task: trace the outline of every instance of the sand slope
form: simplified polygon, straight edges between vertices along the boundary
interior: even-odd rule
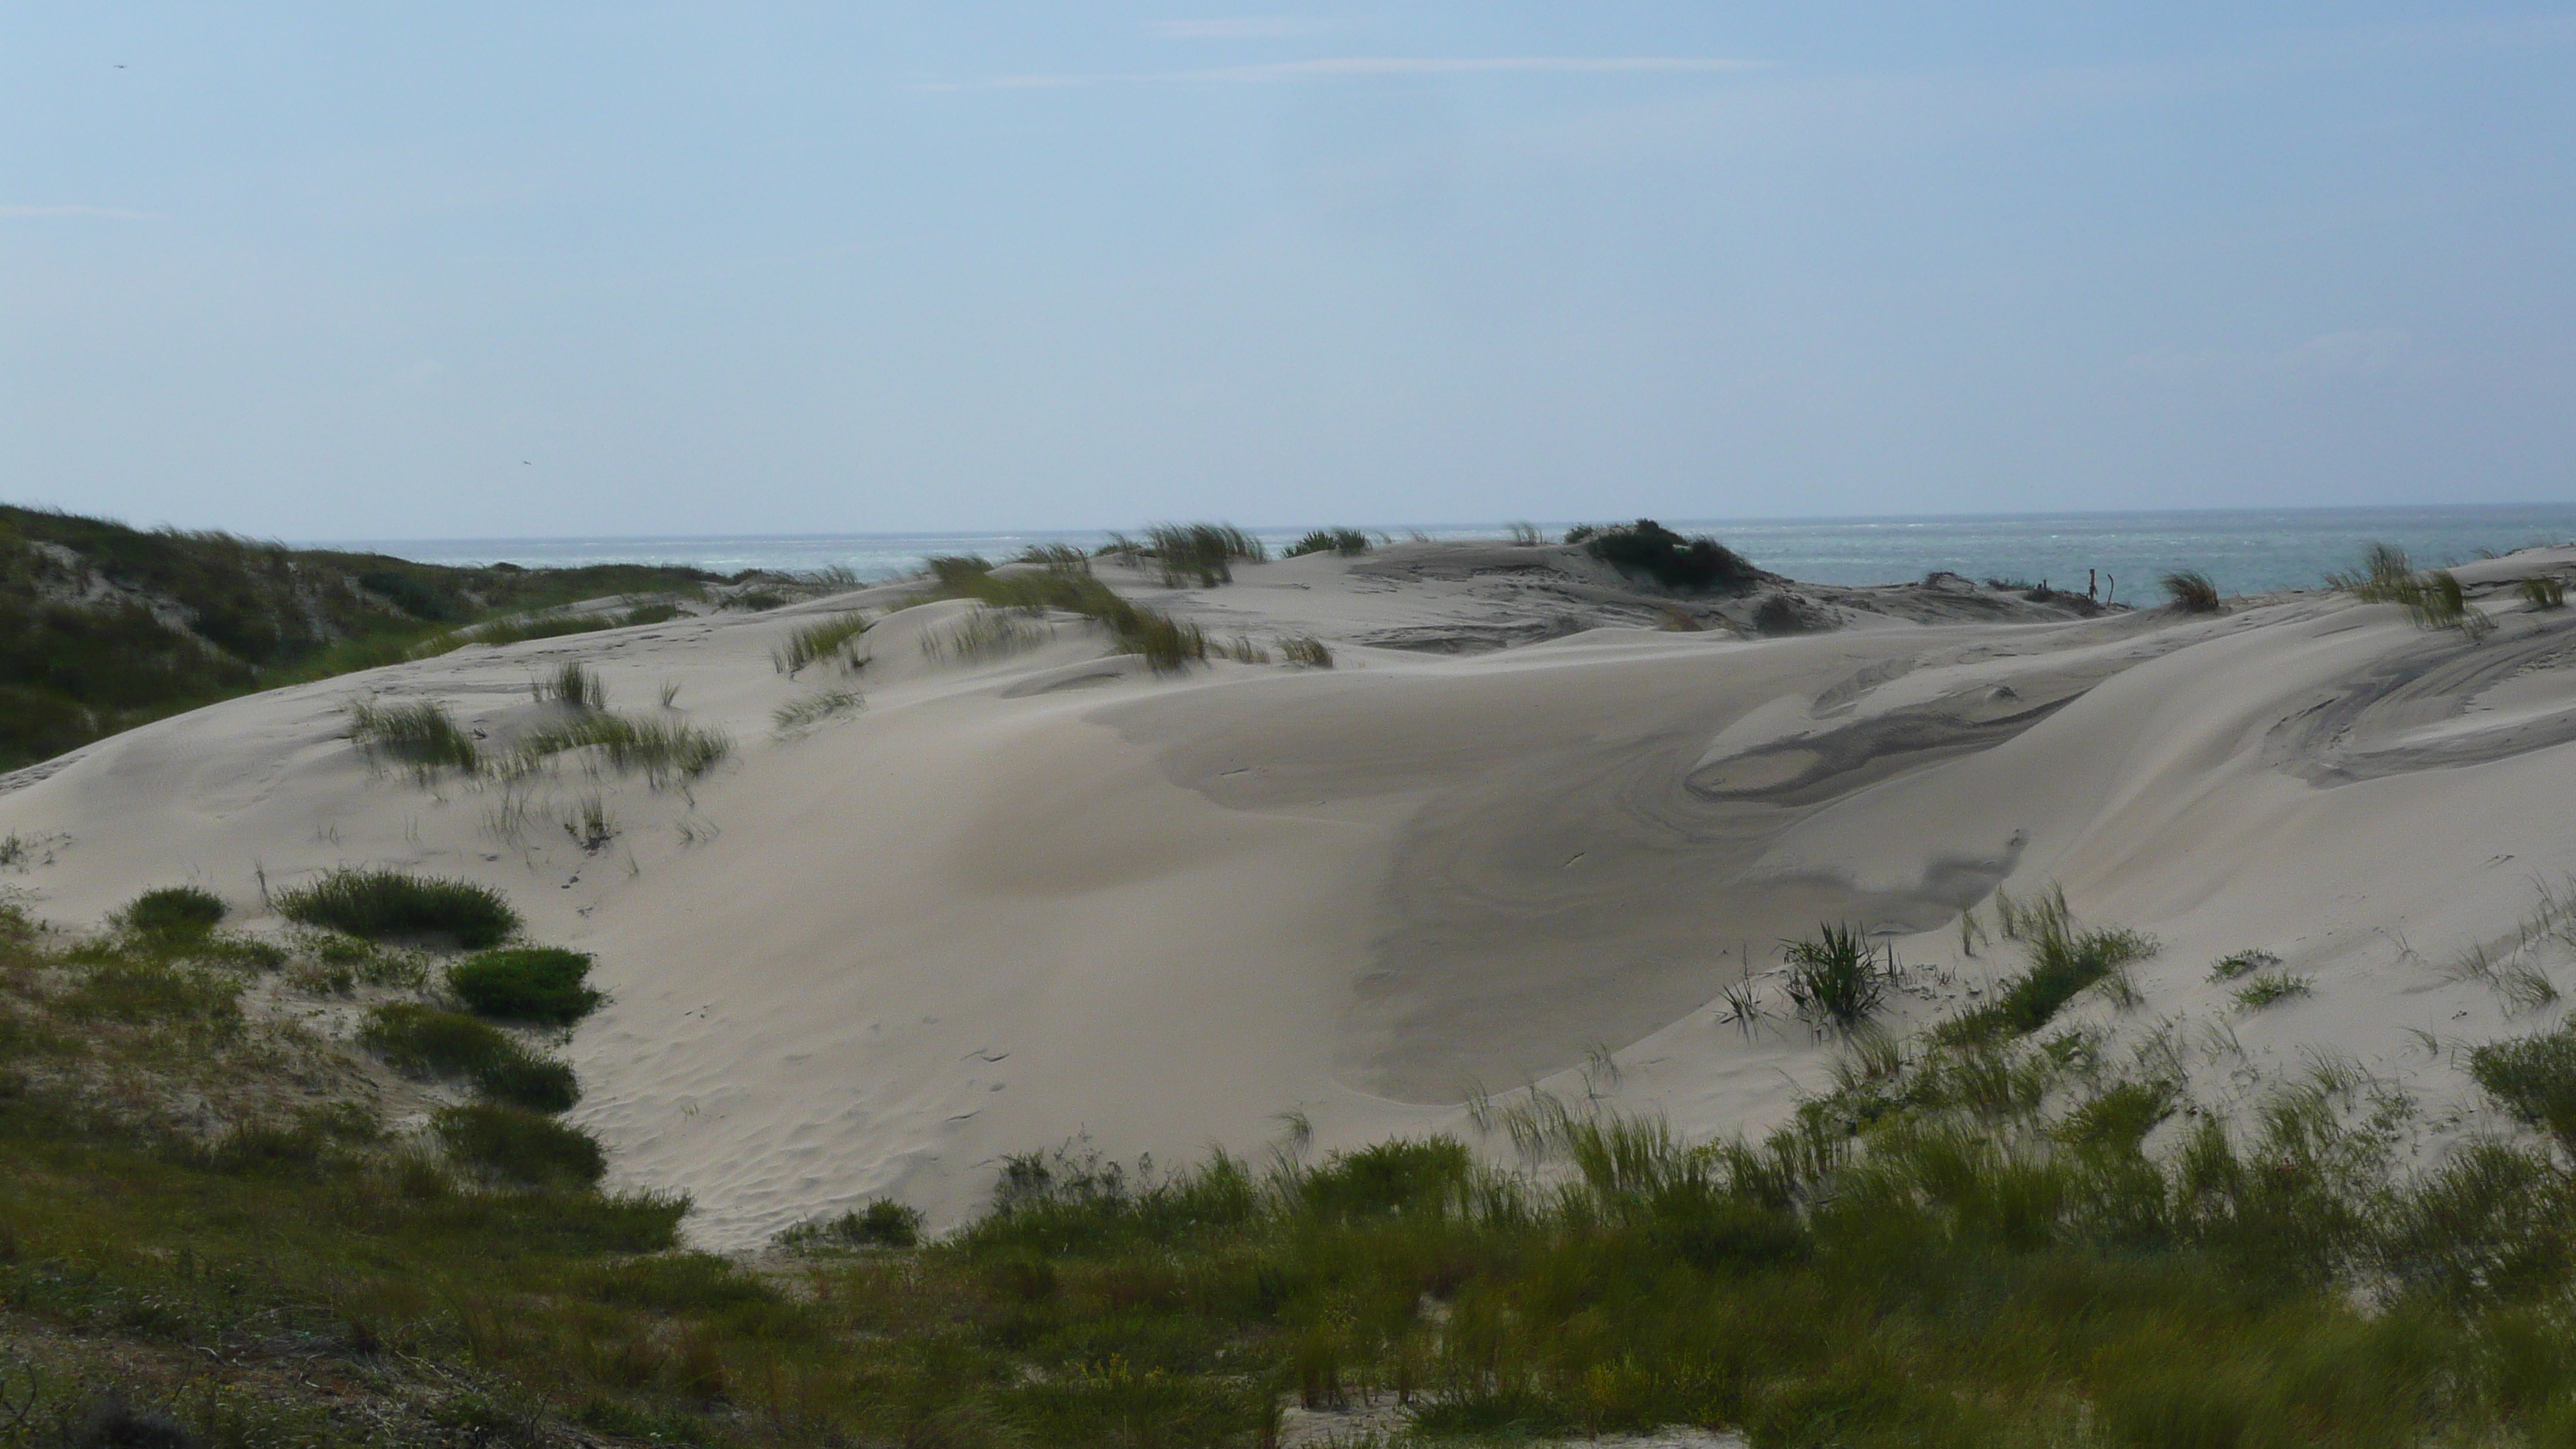
[[[953,1219],[982,1198],[997,1157],[1085,1133],[1116,1155],[1262,1150],[1301,1112],[1325,1149],[1400,1130],[1463,1130],[1462,1098],[1534,1082],[1714,1133],[1761,1129],[1828,1068],[1834,1048],[1782,1014],[1750,1030],[1719,1022],[1711,1001],[1749,969],[1777,1009],[1777,941],[1829,918],[1866,921],[1918,968],[1898,1019],[1929,1021],[2017,962],[1959,950],[1961,909],[2058,882],[2085,919],[2153,931],[2166,949],[2138,972],[2144,1007],[2079,1006],[2135,1037],[2163,1030],[2209,1098],[2243,1097],[2326,1050],[2448,1102],[2461,1096],[2446,1046],[2531,1026],[2482,983],[2444,979],[2459,951],[2508,941],[2541,882],[2576,872],[2576,612],[2534,613],[2496,593],[2491,639],[2418,631],[2397,608],[2287,595],[2206,619],[2149,612],[2088,618],[1936,589],[1804,592],[1847,628],[1771,640],[1642,628],[1663,602],[1579,568],[1437,547],[1246,568],[1236,587],[1171,595],[1128,577],[1121,584],[1230,634],[1316,633],[1337,642],[1334,671],[1230,663],[1156,680],[1071,620],[1009,658],[959,665],[921,650],[968,611],[956,602],[902,609],[874,626],[863,673],[779,675],[769,651],[814,614],[904,602],[884,588],[772,615],[725,615],[459,654],[231,702],[130,733],[0,783],[0,833],[43,843],[6,877],[53,919],[90,924],[148,885],[202,882],[266,928],[260,891],[353,860],[470,876],[509,891],[537,938],[593,951],[615,1000],[568,1044],[623,1180],[692,1191],[699,1241],[729,1247],[887,1191]],[[571,657],[595,664],[616,708],[652,715],[670,683],[677,716],[730,731],[737,757],[686,791],[566,763],[523,789],[375,771],[342,734],[351,697],[435,698],[498,744],[539,716],[527,681]],[[2312,997],[2249,1013],[2205,977],[2215,956],[2252,946],[2316,981]],[[866,709],[784,738],[769,723],[781,703],[855,682]],[[557,820],[596,793],[620,825],[606,849],[586,853]],[[2488,585],[2576,559],[2535,553],[2462,571]],[[2434,1141],[2482,1122],[2436,1108]]]

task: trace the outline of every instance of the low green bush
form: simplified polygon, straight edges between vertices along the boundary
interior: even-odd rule
[[[917,1245],[926,1215],[921,1210],[892,1199],[872,1199],[863,1209],[847,1212],[836,1218],[796,1225],[779,1234],[779,1245],[791,1249],[827,1247],[862,1248],[908,1248]]]
[[[569,1026],[591,1012],[605,1000],[604,994],[586,985],[593,958],[587,954],[553,947],[521,947],[485,951],[449,966],[445,982],[458,999],[478,1015],[555,1026]]]
[[[212,930],[227,916],[227,906],[219,896],[196,886],[161,887],[144,893],[126,907],[119,918],[128,929],[149,934],[200,933]]]
[[[1633,524],[1587,530],[1580,541],[1589,554],[1625,572],[1644,573],[1668,588],[1682,591],[1739,590],[1757,581],[1758,573],[1751,564],[1709,536],[1685,537],[1647,518]],[[1575,531],[1568,531],[1567,542],[1576,542]]]
[[[271,903],[286,919],[372,940],[442,936],[469,950],[495,946],[519,928],[521,918],[498,891],[467,881],[420,876],[401,871],[346,867],[330,871],[312,884],[277,892]]]
[[[1346,557],[1355,557],[1369,552],[1370,541],[1365,532],[1344,526],[1310,531],[1285,550],[1283,556],[1293,558],[1309,554],[1329,552]]]

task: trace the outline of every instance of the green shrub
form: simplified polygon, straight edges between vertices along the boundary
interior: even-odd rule
[[[606,999],[603,994],[585,984],[594,959],[586,954],[554,947],[524,947],[486,951],[449,966],[446,975],[448,988],[477,1015],[566,1027],[586,1016]]]
[[[1324,1217],[1348,1219],[1407,1212],[1438,1214],[1445,1210],[1468,1181],[1473,1162],[1464,1144],[1442,1137],[1419,1140],[1391,1140],[1352,1152],[1335,1154],[1301,1183],[1302,1197],[1309,1208]]]
[[[119,917],[127,929],[152,934],[185,934],[210,932],[228,914],[226,904],[211,892],[195,886],[162,887],[144,893],[127,906]]]
[[[409,937],[446,937],[468,950],[496,945],[520,927],[520,917],[498,891],[468,881],[420,876],[401,871],[346,867],[332,870],[312,884],[277,892],[271,903],[287,919],[372,940]]]
[[[1590,555],[1626,572],[1643,573],[1670,589],[1691,591],[1743,589],[1757,580],[1758,573],[1747,561],[1708,536],[1684,537],[1647,518],[1633,524],[1589,530],[1580,541]],[[1568,531],[1568,542],[1577,542],[1573,531]]]
[[[507,1106],[477,1104],[444,1108],[432,1116],[431,1128],[453,1157],[469,1167],[504,1181],[530,1187],[594,1185],[604,1174],[606,1163],[601,1145],[588,1133],[534,1112]]]

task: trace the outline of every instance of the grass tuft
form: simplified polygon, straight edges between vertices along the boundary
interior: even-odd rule
[[[2403,605],[2420,629],[2455,629],[2474,642],[2493,630],[2493,621],[2467,602],[2462,585],[2454,574],[2444,568],[2417,573],[2405,551],[2390,545],[2372,544],[2359,571],[2327,574],[2326,583],[2365,602],[2391,602]]]
[[[2078,931],[2061,892],[2053,892],[2033,903],[2015,906],[1998,893],[1998,914],[2009,923],[2008,937],[2024,941],[2029,967],[2005,981],[1993,1001],[1950,1020],[1935,1030],[1936,1039],[1953,1046],[2026,1036],[2046,1025],[2069,1000],[2093,985],[2113,980],[2115,995],[2132,996],[2135,988],[2119,977],[2124,968],[2157,952],[2153,938],[2125,929]]]
[[[911,1248],[918,1245],[926,1215],[919,1209],[892,1199],[871,1200],[864,1209],[847,1212],[836,1218],[795,1225],[778,1234],[778,1245],[793,1252],[825,1248]]]
[[[1345,527],[1312,530],[1283,551],[1283,557],[1294,557],[1327,552],[1346,557],[1355,557],[1367,553],[1371,546],[1369,537],[1361,530]]]
[[[824,661],[837,662],[846,671],[857,671],[866,661],[851,648],[871,625],[864,615],[853,612],[797,628],[771,654],[775,671],[792,677],[807,666]]]
[[[520,917],[499,892],[467,881],[419,876],[400,871],[346,867],[333,870],[311,884],[278,892],[271,903],[286,919],[371,940],[444,935],[468,950],[494,946],[519,928]]]
[[[604,685],[596,674],[579,660],[565,662],[552,676],[532,682],[532,692],[539,704],[555,700],[583,713],[606,709]]]
[[[656,787],[700,777],[730,756],[733,741],[720,730],[662,719],[639,720],[614,713],[593,713],[565,723],[540,727],[521,738],[507,767],[511,776],[525,775],[553,755],[587,749],[600,749],[611,767],[621,773],[643,772]]]
[[[1313,636],[1299,636],[1280,639],[1279,646],[1281,656],[1287,664],[1306,668],[1329,669],[1336,667],[1332,650],[1321,640]]]
[[[1232,582],[1232,563],[1238,559],[1259,563],[1267,558],[1267,549],[1256,537],[1229,524],[1156,525],[1147,529],[1142,554],[1155,562],[1164,587],[1179,588],[1194,580],[1200,587],[1213,587]]]
[[[2288,999],[2310,995],[2313,989],[2313,978],[2297,976],[2276,972],[2267,972],[2249,978],[2233,995],[2235,1002],[2248,1009],[2260,1009]]]
[[[2552,1033],[2481,1045],[2470,1052],[2469,1067],[2471,1077],[2515,1118],[2556,1138],[2569,1153],[2576,1154],[2576,1029],[2563,1028]]]
[[[854,689],[834,689],[820,692],[780,706],[772,712],[773,729],[782,736],[809,729],[833,717],[862,709],[864,697]]]
[[[1789,964],[1787,992],[1798,1013],[1810,1021],[1826,1023],[1847,1032],[1858,1027],[1879,1009],[1896,971],[1892,956],[1883,961],[1878,950],[1869,945],[1857,929],[1848,925],[1824,924],[1815,939],[1785,942],[1783,951]]]
[[[943,630],[923,633],[918,643],[922,655],[935,661],[969,663],[1001,658],[1047,641],[1049,631],[1022,614],[982,605]]]
[[[2212,982],[2232,981],[2281,964],[2281,958],[2270,952],[2259,949],[2247,949],[2223,957],[2213,964],[2209,977]]]
[[[2518,590],[2523,598],[2536,610],[2548,611],[2565,607],[2565,586],[2562,580],[2550,575],[2536,575],[2519,580]]]
[[[445,981],[450,991],[477,1015],[558,1027],[573,1025],[604,1002],[605,995],[586,984],[594,960],[589,954],[553,947],[525,947],[484,951],[448,967]]]
[[[476,741],[456,724],[443,705],[426,700],[407,705],[382,705],[373,700],[359,700],[345,706],[349,724],[346,736],[360,744],[370,757],[388,756],[424,772],[448,766],[468,773],[480,768],[480,753]]]
[[[151,935],[199,935],[213,930],[227,916],[228,908],[219,896],[196,886],[155,888],[140,895],[120,913],[118,919],[126,929]]]
[[[2216,584],[2206,573],[2195,569],[2183,569],[2164,574],[2159,581],[2168,597],[2169,604],[2176,612],[2203,614],[2221,612],[2222,604]]]

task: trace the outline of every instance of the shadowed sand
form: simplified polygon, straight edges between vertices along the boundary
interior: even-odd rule
[[[568,1048],[589,1091],[576,1116],[607,1139],[624,1178],[695,1193],[699,1240],[721,1248],[890,1190],[953,1220],[982,1197],[996,1157],[1086,1132],[1114,1154],[1260,1150],[1295,1109],[1329,1149],[1397,1131],[1461,1130],[1464,1098],[1529,1083],[1596,1093],[1703,1135],[1762,1129],[1827,1070],[1835,1049],[1780,1014],[1750,1029],[1719,1023],[1709,1003],[1749,971],[1776,1006],[1777,943],[1827,920],[1862,922],[1920,968],[1894,1022],[1930,1021],[2016,961],[1961,953],[1958,916],[1993,893],[2062,886],[2079,914],[2156,933],[2166,950],[2136,973],[2146,1006],[2106,1022],[2223,1021],[2220,1075],[2331,1047],[2434,1092],[2457,1082],[2406,1030],[2477,1040],[2507,1027],[2493,995],[2432,963],[2509,933],[2538,881],[2576,872],[2576,621],[2492,596],[2493,638],[2421,633],[2395,607],[2285,594],[2209,618],[2147,612],[2084,618],[1961,587],[1796,591],[1806,615],[1841,627],[1776,639],[1657,630],[1672,605],[1567,551],[1430,545],[1241,568],[1235,587],[1172,594],[1125,573],[1103,576],[1220,634],[1318,634],[1339,656],[1330,672],[1229,663],[1157,679],[1068,617],[1019,654],[961,666],[918,647],[967,612],[953,601],[892,611],[869,631],[864,672],[777,674],[769,654],[790,628],[836,608],[898,609],[904,591],[882,587],[777,615],[724,615],[456,654],[227,703],[129,733],[0,784],[0,833],[52,842],[6,877],[51,918],[91,924],[147,886],[198,881],[262,924],[262,892],[352,860],[468,876],[508,891],[538,939],[594,952],[613,999]],[[527,681],[575,658],[596,667],[616,709],[678,718],[732,732],[736,758],[685,790],[566,761],[520,785],[378,773],[342,735],[350,699],[437,700],[496,747],[545,716]],[[2209,960],[2255,946],[2318,982],[2310,1000],[2234,1017]],[[780,737],[771,712],[821,689],[856,685],[866,708]],[[588,852],[557,821],[587,793],[604,797],[618,834]],[[2463,569],[2479,585],[2572,561],[2554,552]]]

